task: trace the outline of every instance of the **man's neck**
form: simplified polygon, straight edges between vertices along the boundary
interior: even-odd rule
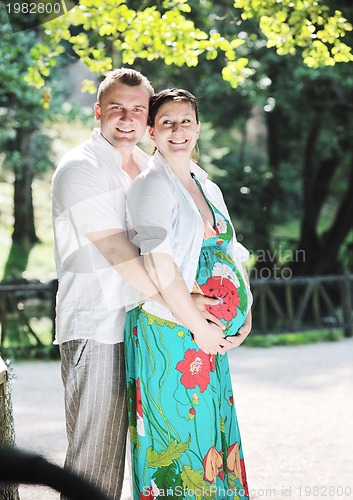
[[[122,159],[122,168],[130,177],[133,181],[140,173],[140,170],[137,165],[133,158],[132,151],[123,151],[125,152],[119,151],[121,155]]]
[[[101,136],[120,154],[122,161],[121,167],[131,178],[133,180],[140,174],[140,170],[134,161],[132,154],[135,147],[131,148],[130,147],[124,148],[117,148],[107,140],[104,136],[100,130]]]

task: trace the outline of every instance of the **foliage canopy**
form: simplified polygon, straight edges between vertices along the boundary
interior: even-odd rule
[[[283,0],[275,2],[271,0],[234,0],[234,4],[225,5],[227,10],[232,10],[233,22],[245,28],[233,36],[218,31],[212,27],[207,31],[199,28],[193,19],[204,11],[209,11],[212,5],[208,0],[201,0],[193,9],[189,0],[164,0],[156,4],[148,0],[142,3],[124,0],[80,0],[79,5],[63,16],[43,25],[42,42],[30,50],[33,61],[26,80],[38,87],[43,86],[56,57],[65,50],[63,43],[68,42],[73,50],[92,71],[104,74],[118,64],[132,65],[137,58],[149,60],[162,59],[168,65],[196,67],[202,55],[210,60],[222,57],[222,77],[234,87],[241,86],[245,79],[256,71],[256,65],[249,54],[249,45],[274,47],[279,55],[300,54],[307,67],[331,66],[337,63],[353,61],[352,48],[344,42],[345,34],[352,30],[352,25],[345,18],[340,10],[331,11],[328,5],[320,0]],[[91,82],[86,82],[86,90],[95,92]]]

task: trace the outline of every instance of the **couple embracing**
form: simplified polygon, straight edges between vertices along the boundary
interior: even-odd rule
[[[58,278],[56,341],[60,348],[68,443],[65,467],[75,471],[98,487],[111,499],[120,499],[124,474],[126,434],[130,430],[133,499],[175,498],[200,499],[206,498],[247,500],[249,496],[242,449],[232,390],[227,351],[241,344],[251,330],[251,293],[244,265],[249,253],[237,240],[221,191],[191,157],[201,131],[196,97],[184,89],[167,89],[155,93],[148,79],[135,70],[123,68],[110,72],[99,86],[94,114],[100,125],[88,141],[64,155],[53,177],[52,187],[55,254]],[[137,146],[147,127],[156,147],[151,159]]]

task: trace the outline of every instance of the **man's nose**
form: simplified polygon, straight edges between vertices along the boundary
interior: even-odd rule
[[[121,119],[125,121],[130,120],[131,120],[132,116],[132,112],[131,111],[127,109],[123,109],[121,115]]]

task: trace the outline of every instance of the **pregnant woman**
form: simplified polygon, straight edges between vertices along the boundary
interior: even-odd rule
[[[136,234],[133,241],[140,249],[147,270],[165,301],[165,307],[150,299],[127,313],[125,337],[133,490],[134,500],[162,498],[195,500],[210,499],[231,499],[248,500],[249,496],[242,448],[232,390],[227,350],[241,344],[251,329],[251,295],[243,262],[248,258],[248,251],[236,241],[235,233],[220,190],[190,158],[200,132],[197,102],[193,95],[183,89],[166,89],[154,95],[150,103],[149,132],[157,147],[148,170],[136,179],[128,195],[128,209]],[[209,320],[194,306],[198,293],[218,299],[218,304],[209,306]],[[214,315],[223,325],[223,330],[211,322]]]

